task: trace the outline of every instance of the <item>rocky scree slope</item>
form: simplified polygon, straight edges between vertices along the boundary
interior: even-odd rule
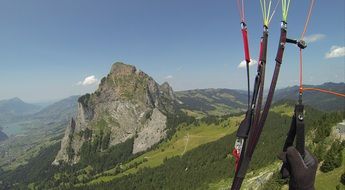
[[[76,118],[71,120],[70,125],[66,128],[64,136],[61,143],[61,147],[53,163],[55,165],[62,163],[76,164],[80,159],[80,154],[82,146],[85,142],[91,143],[97,150],[102,152],[110,147],[134,138],[133,148],[132,153],[135,154],[146,150],[158,143],[167,136],[167,118],[169,114],[173,114],[176,110],[175,106],[176,102],[174,94],[171,87],[166,83],[159,85],[149,76],[143,72],[138,70],[133,66],[120,63],[116,63],[112,65],[110,73],[102,79],[98,88],[94,93],[81,96],[78,100],[78,109]]]

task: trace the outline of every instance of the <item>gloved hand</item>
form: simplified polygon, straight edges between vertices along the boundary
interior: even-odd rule
[[[285,166],[285,169],[283,165],[282,172],[283,176],[287,177],[287,175],[290,175],[289,189],[292,190],[314,190],[315,177],[317,169],[318,164],[318,160],[306,150],[305,151],[305,155],[304,160],[302,157],[295,147],[289,147],[286,152],[280,154],[279,157],[284,162]],[[288,170],[288,174],[286,171],[284,170]]]

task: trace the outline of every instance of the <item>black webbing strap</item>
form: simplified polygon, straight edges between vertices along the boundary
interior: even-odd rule
[[[304,109],[304,105],[302,104],[298,104],[296,107],[296,148],[304,159],[305,153],[305,131],[304,116],[303,111]]]
[[[263,97],[264,88],[265,74],[266,63],[267,53],[268,36],[268,32],[266,29],[263,34],[262,42],[264,47],[267,47],[262,49],[262,55],[260,58],[259,63],[261,71],[259,72],[261,73],[260,78],[260,85],[259,92],[256,105],[254,117],[253,128],[257,128],[256,127],[258,124],[260,117],[261,110]]]
[[[250,128],[251,128],[253,117],[255,105],[256,99],[257,101],[258,91],[260,87],[260,80],[258,76],[258,74],[255,79],[254,88],[252,99],[251,106],[250,110],[247,110],[245,118],[242,121],[238,129],[236,136],[243,139],[243,146],[240,154],[240,158],[238,163],[237,166],[238,169],[236,169],[235,176],[243,176],[242,178],[244,178],[244,177],[243,172],[240,172],[242,164],[246,164],[245,160],[245,156],[247,140]]]
[[[284,142],[283,152],[286,152],[288,147],[292,146],[293,144],[296,132],[296,119],[295,114],[296,116],[295,112],[292,118],[290,127],[285,143]],[[283,179],[288,178],[290,176],[289,171],[290,171],[290,167],[287,162],[285,155],[285,153],[281,158],[283,162],[280,172]]]
[[[262,101],[262,93],[259,91],[264,87],[262,86],[264,79],[264,73],[266,62],[267,50],[268,32],[266,26],[265,29],[263,33],[262,41],[260,47],[261,52],[260,53],[260,60],[257,71],[257,74],[255,78],[253,94],[251,102],[251,105],[249,110],[247,110],[246,115],[244,119],[241,123],[238,129],[237,134],[236,136],[240,138],[247,138],[249,133],[249,131],[253,123],[254,110],[261,109],[261,103],[259,107],[257,105],[257,101],[263,102]],[[258,97],[259,95],[259,99],[258,101]]]
[[[254,86],[253,95],[251,101],[250,100],[250,85],[249,68],[249,64],[250,60],[248,43],[247,30],[246,24],[243,21],[242,24],[241,22],[244,45],[245,57],[246,62],[247,74],[248,99],[248,106],[246,114],[239,127],[236,135],[237,137],[243,140],[242,143],[242,148],[240,153],[240,157],[236,166],[235,175],[236,176],[237,175],[239,166],[241,166],[245,152],[247,139],[248,137],[249,131],[252,125],[252,121],[254,112],[255,104],[257,100],[258,92],[260,87],[260,83],[261,81],[259,77],[261,75],[259,72],[259,68],[257,75],[255,79]],[[262,45],[260,45],[260,52],[262,49]]]
[[[260,136],[265,123],[268,115],[273,98],[278,78],[279,77],[280,67],[282,63],[283,56],[286,42],[286,37],[287,33],[286,29],[286,25],[284,22],[281,29],[280,39],[277,53],[275,61],[276,61],[275,69],[273,75],[269,91],[264,108],[259,121],[258,125],[254,129],[254,130],[249,138],[249,140],[247,150],[248,156],[251,158]]]
[[[237,131],[236,137],[244,139],[243,140],[243,144],[241,152],[239,161],[237,165],[237,168],[241,168],[241,166],[243,162],[245,156],[247,139],[249,134],[249,131],[252,125],[253,116],[254,114],[254,110],[256,106],[257,99],[260,87],[262,73],[261,75],[262,68],[261,70],[259,65],[258,68],[257,74],[255,78],[254,87],[251,103],[250,108],[246,113],[245,117],[242,121]],[[235,176],[238,176],[239,172],[239,169],[236,169]],[[260,48],[261,50],[263,47],[261,43]]]
[[[302,157],[304,157],[305,153],[304,151],[305,147],[305,134],[304,117],[303,113],[304,109],[304,105],[301,103],[299,103],[295,105],[294,114],[292,118],[291,124],[290,127],[285,143],[284,142],[283,152],[287,152],[288,147],[292,147],[296,137],[296,149],[298,150]],[[283,158],[283,164],[280,171],[283,179],[289,177],[290,166],[289,166],[287,161]]]
[[[255,91],[255,97],[252,101],[252,106],[254,112],[255,109],[255,113],[254,116],[252,111],[252,118],[251,116],[252,121],[249,123],[251,124],[249,130],[247,131],[247,135],[248,137],[248,133],[252,134],[256,127],[258,123],[260,117],[261,107],[263,96],[263,91],[265,76],[265,72],[267,53],[268,35],[268,31],[266,27],[263,33],[263,35],[261,45],[260,59],[256,78],[257,85]],[[238,177],[244,177],[247,169],[246,167],[241,167],[242,161],[239,167]],[[250,160],[245,158],[242,159],[245,161],[243,161],[245,165],[249,165]]]
[[[279,74],[280,66],[282,63],[283,56],[286,42],[286,38],[287,32],[286,27],[286,23],[282,21],[282,24],[279,44],[276,59],[276,63],[274,72],[270,87],[268,96],[266,101],[265,106],[259,121],[258,125],[254,128],[250,129],[251,130],[250,135],[248,139],[248,142],[245,153],[245,156],[241,157],[241,163],[233,181],[231,188],[231,190],[239,190],[240,188],[246,173],[255,148],[259,139],[261,133],[269,111],[272,101],[274,94],[275,89]]]
[[[290,128],[285,141],[283,149],[283,152],[286,152],[288,147],[292,146],[295,138],[296,132],[296,116],[295,118],[296,114],[295,112],[296,110],[296,106],[295,109],[294,114],[291,121],[291,123]]]

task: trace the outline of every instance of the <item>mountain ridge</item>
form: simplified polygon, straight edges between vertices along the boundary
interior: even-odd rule
[[[247,105],[247,92],[244,90],[217,88],[207,88],[205,89],[199,89],[180,91],[175,92],[176,96],[180,103],[178,106],[188,114],[197,117],[202,117],[206,115],[224,115],[246,111]],[[304,104],[309,105],[315,108],[326,111],[340,111],[344,110],[345,102],[340,98],[333,95],[325,94],[318,92],[306,91],[303,96]],[[274,95],[274,102],[278,102],[285,99],[293,101],[297,101],[299,92],[299,86],[293,86],[291,87],[277,89]],[[304,87],[322,88],[323,89],[339,92],[345,94],[345,83],[338,83],[328,82],[320,85],[304,85]]]
[[[345,102],[342,97],[337,97],[337,96],[319,92],[317,91],[305,91],[303,95],[303,102],[305,105],[309,105],[315,108],[326,111],[344,111],[345,107]],[[287,87],[282,89],[278,89],[275,93],[274,97],[274,101],[277,101],[285,99],[297,101],[298,100],[299,90],[299,86],[290,86],[292,87]],[[304,85],[305,88],[319,88],[336,92],[345,94],[345,83],[343,82],[337,83],[331,82],[327,82],[319,85]]]

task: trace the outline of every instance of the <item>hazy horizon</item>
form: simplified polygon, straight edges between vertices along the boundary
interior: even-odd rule
[[[29,101],[24,99],[19,96],[9,97],[11,98],[0,99],[0,101],[4,101],[9,100],[16,98],[18,98],[26,103],[38,105],[43,105],[43,107],[49,105],[53,104],[64,99],[74,96],[79,96],[83,95],[87,93],[92,93],[95,91],[92,91],[81,94],[74,94],[64,97],[53,99],[43,99],[40,101]],[[248,89],[244,89],[226,88],[205,88],[183,89],[185,90],[174,90],[174,88],[175,87],[171,86],[173,88],[174,92],[186,91],[190,90],[194,90],[211,89],[222,89],[237,90],[241,90],[245,91]],[[277,90],[298,86],[296,85],[288,85],[290,86],[281,87],[277,87],[276,91]],[[329,81],[327,82],[326,82],[318,84],[304,84],[307,85],[320,85],[331,82]],[[265,89],[265,93],[269,90],[269,86],[266,86]],[[335,83],[340,84],[345,82],[332,82]],[[161,82],[160,84],[162,84]],[[96,91],[96,88],[95,89]]]

